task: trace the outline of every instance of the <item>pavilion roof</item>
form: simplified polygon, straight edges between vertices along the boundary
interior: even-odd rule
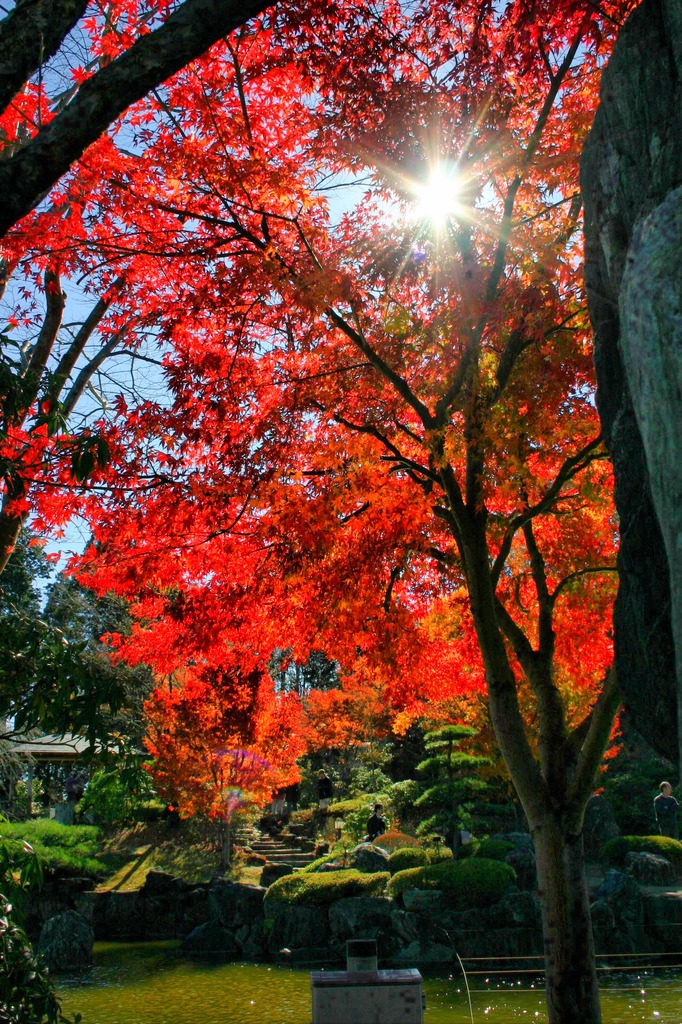
[[[47,734],[31,738],[19,736],[13,737],[11,741],[14,752],[19,755],[29,756],[38,761],[70,761],[79,760],[91,746],[88,740],[85,736],[69,733],[59,734]],[[102,747],[97,743],[95,750],[100,751]]]

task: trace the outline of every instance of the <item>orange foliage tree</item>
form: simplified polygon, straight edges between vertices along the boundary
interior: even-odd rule
[[[149,722],[147,746],[154,759],[151,769],[159,794],[183,815],[198,815],[218,822],[223,836],[222,860],[224,865],[230,861],[231,827],[237,811],[265,804],[277,788],[291,784],[300,778],[296,760],[305,750],[299,699],[294,694],[274,694],[271,680],[257,671],[245,674],[236,669],[228,672],[196,672],[189,669],[157,687],[145,707]]]
[[[542,908],[551,1024],[595,1024],[599,1014],[581,836],[583,815],[618,704],[609,633],[615,537],[609,473],[594,407],[589,330],[580,279],[578,155],[596,104],[599,72],[628,1],[447,2],[332,2],[278,10],[226,39],[131,110],[118,132],[98,144],[96,171],[71,201],[58,237],[65,257],[88,274],[125,272],[125,303],[139,315],[138,334],[157,338],[169,392],[161,401],[117,402],[115,417],[102,425],[110,454],[108,494],[91,490],[85,506],[95,537],[82,569],[94,587],[121,591],[132,600],[140,622],[124,649],[166,674],[188,665],[262,670],[275,648],[303,661],[312,647],[325,650],[341,664],[347,687],[370,680],[392,714],[471,690],[486,691],[494,731],[534,835]],[[55,223],[38,212],[30,229],[35,250],[55,244]],[[19,236],[9,236],[16,264],[33,259]]]

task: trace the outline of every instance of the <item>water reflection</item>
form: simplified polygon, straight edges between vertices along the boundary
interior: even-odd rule
[[[84,1024],[309,1024],[312,1011],[308,970],[249,964],[221,964],[188,960],[179,955],[176,943],[150,943],[97,945],[95,966],[82,974],[59,980],[65,1010],[81,1012]],[[682,1020],[682,970],[654,969],[630,973],[610,972],[603,977],[604,1024],[679,1024]],[[510,1024],[516,1020],[541,1024],[546,1021],[542,980],[528,973],[521,976],[474,976],[470,980],[474,1024]],[[427,1006],[424,1024],[471,1024],[468,996],[461,972],[425,979]]]

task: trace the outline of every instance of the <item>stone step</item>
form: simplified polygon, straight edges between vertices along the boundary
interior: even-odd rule
[[[301,852],[298,847],[284,843],[270,842],[263,840],[254,840],[249,844],[252,849],[261,852],[268,850],[279,851],[286,850],[284,851]]]
[[[264,857],[272,864],[288,865],[295,869],[308,865],[316,858],[313,850],[303,848],[289,841],[290,837],[282,838],[265,834],[249,837],[247,844],[250,850]]]
[[[309,857],[304,854],[273,854],[267,858],[269,863],[278,864],[285,864],[294,867],[301,867],[311,863],[314,858]]]

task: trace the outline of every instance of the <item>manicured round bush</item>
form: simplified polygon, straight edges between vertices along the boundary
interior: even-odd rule
[[[391,875],[410,868],[433,864],[452,859],[453,855],[451,850],[446,845],[438,848],[408,847],[400,848],[390,855],[388,864]]]
[[[392,853],[389,858],[388,864],[391,875],[395,875],[398,872],[426,865],[429,861],[428,853],[425,849],[416,847],[405,847],[397,850]]]
[[[452,860],[401,871],[393,876],[387,886],[387,895],[396,898],[408,889],[418,889],[447,892],[455,909],[490,906],[497,902],[508,888],[514,884],[516,875],[512,867],[498,861],[478,858],[461,861]]]
[[[475,855],[483,858],[501,861],[505,860],[506,855],[514,849],[514,844],[506,840],[498,839],[493,837],[479,842]]]
[[[669,837],[657,835],[649,836],[622,836],[609,840],[602,849],[602,858],[609,864],[615,866],[623,866],[628,852],[642,852],[654,854],[663,857],[675,865],[678,869],[682,870],[682,842]]]
[[[390,853],[409,847],[414,848],[420,848],[420,843],[416,838],[405,833],[395,830],[391,830],[382,834],[375,839],[375,844]]]
[[[378,896],[384,894],[390,876],[388,872],[365,874],[354,869],[348,869],[327,873],[312,873],[300,872],[278,879],[269,887],[265,896],[265,901],[270,904],[278,902],[294,905],[305,905],[324,906],[344,897],[369,896]]]

